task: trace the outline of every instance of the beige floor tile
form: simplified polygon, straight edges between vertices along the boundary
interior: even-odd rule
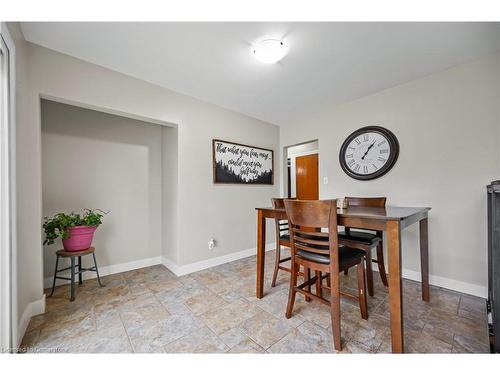
[[[219,338],[207,328],[203,328],[174,341],[164,347],[166,353],[222,353],[227,352],[230,348]]]
[[[219,309],[208,312],[200,316],[200,319],[213,331],[217,334],[220,334],[239,325],[256,314],[261,310],[255,306],[243,300],[240,300],[226,305]]]
[[[345,308],[342,309],[341,324],[341,336],[348,341],[354,341],[359,343],[371,351],[377,351],[383,341],[390,337],[390,324],[388,320],[376,315],[369,316],[368,320],[361,319],[358,308],[351,307],[351,309]],[[332,332],[330,327],[328,332]]]
[[[247,338],[240,342],[229,350],[228,353],[236,354],[240,354],[244,353],[249,354],[256,354],[265,353],[265,350],[260,346],[249,338]]]
[[[245,321],[241,326],[241,327],[248,337],[261,346],[266,349],[287,335],[293,328],[293,327],[284,320],[278,319],[266,312],[263,311],[258,313],[251,318]]]
[[[130,328],[126,327],[129,338],[135,352],[145,353],[164,352],[164,347],[170,343],[180,338],[203,328],[203,326],[198,319],[191,315],[170,315],[162,320],[155,322],[147,322],[144,324]]]
[[[230,348],[234,347],[242,342],[247,340],[248,338],[247,334],[239,327],[235,327],[219,335],[219,338]]]
[[[133,351],[126,332],[123,326],[114,325],[112,326],[100,329],[85,334],[80,337],[70,340],[66,349],[68,353],[132,353]]]
[[[183,284],[179,282],[179,285],[169,290],[163,291],[156,294],[156,297],[167,309],[170,304],[174,304],[183,303],[188,299],[198,295],[202,295],[210,291],[207,288],[199,282],[196,281],[188,284]]]
[[[339,353],[346,354],[368,354],[373,353],[369,348],[362,344],[354,341],[348,341],[342,344],[342,351]]]
[[[416,332],[409,330],[405,330],[405,347],[406,352],[411,353],[451,353],[452,345],[432,336],[425,333],[420,332],[416,333]]]
[[[209,293],[200,294],[187,299],[184,304],[196,315],[200,315],[205,313],[223,307],[228,303],[226,301],[213,293],[209,292]]]
[[[330,353],[334,352],[332,335],[328,333],[328,331],[310,322],[305,322],[298,327],[293,329],[289,334],[269,348],[267,352],[276,353]]]
[[[133,310],[124,311],[120,313],[121,320],[126,328],[133,328],[146,323],[144,322],[155,322],[160,321],[170,315],[165,307],[158,303],[158,305],[153,304],[146,306],[137,308]]]
[[[200,352],[262,353],[266,352],[279,353],[334,353],[329,308],[316,302],[306,303],[303,296],[297,295],[292,318],[286,320],[285,311],[288,298],[289,274],[280,270],[276,288],[270,288],[273,271],[274,253],[269,251],[266,255],[265,296],[261,299],[255,298],[255,257],[250,257],[178,278],[163,266],[159,265],[101,278],[106,287],[101,288],[95,279],[89,279],[77,287],[77,296],[74,302],[69,302],[69,284],[56,287],[54,296],[46,299],[46,313],[31,318],[20,351],[43,352],[111,353],[144,352]],[[431,303],[422,301],[420,283],[403,279],[403,298],[406,352],[475,353],[489,351],[484,299],[431,287]],[[357,302],[341,298],[343,353],[391,352],[388,294],[375,271],[374,276],[375,297],[368,297],[369,320],[361,319]],[[341,288],[356,290],[356,273],[351,271],[347,276],[341,275]]]
[[[463,335],[458,335],[458,334],[454,336],[454,338],[452,351],[455,353],[489,353],[489,343],[487,339],[482,340],[475,338],[471,338],[467,336]]]

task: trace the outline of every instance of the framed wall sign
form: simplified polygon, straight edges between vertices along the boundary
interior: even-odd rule
[[[274,185],[274,159],[273,150],[214,139],[213,142],[213,179],[214,183],[223,184],[255,184]]]

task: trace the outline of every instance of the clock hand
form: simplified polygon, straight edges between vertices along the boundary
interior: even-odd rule
[[[374,146],[375,141],[375,139],[371,145],[370,145],[365,153],[362,157],[361,159],[364,160],[365,157],[373,146]]]

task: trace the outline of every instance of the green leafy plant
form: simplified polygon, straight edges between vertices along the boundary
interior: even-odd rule
[[[73,213],[68,214],[60,213],[51,218],[45,217],[43,227],[45,234],[45,239],[43,243],[45,245],[51,245],[59,237],[66,240],[69,236],[69,229],[76,226],[99,226],[102,222],[102,217],[108,213],[98,209],[90,210],[92,209],[85,209],[82,215]]]

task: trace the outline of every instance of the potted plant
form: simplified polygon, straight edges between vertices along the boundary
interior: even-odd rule
[[[89,209],[85,209],[83,215],[72,213],[68,214],[60,213],[51,218],[45,217],[43,227],[45,235],[44,245],[51,245],[59,237],[61,237],[64,249],[68,251],[78,251],[86,249],[90,247],[92,242],[94,233],[97,228],[102,222],[102,217],[108,213],[98,209],[94,210]]]

